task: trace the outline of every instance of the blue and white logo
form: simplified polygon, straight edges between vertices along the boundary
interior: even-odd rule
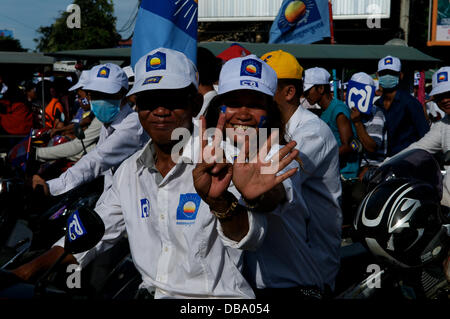
[[[261,78],[262,72],[262,63],[259,61],[252,59],[247,59],[242,62],[240,76],[248,76],[252,77]]]
[[[241,80],[240,83],[241,86],[249,86],[254,88],[258,88],[258,82],[250,80]]]
[[[68,234],[68,238],[70,242],[76,240],[87,233],[86,230],[83,225],[79,216],[78,210],[77,210],[69,217],[67,222]]]
[[[166,54],[162,52],[156,52],[155,54],[147,56],[146,63],[146,72],[160,70],[166,70]]]
[[[145,198],[140,200],[141,208],[141,218],[148,218],[150,213],[150,205],[148,199]]]
[[[450,81],[449,80],[448,77],[448,73],[446,72],[441,72],[437,74],[437,83],[446,82]]]
[[[366,84],[365,84],[350,80],[348,83],[347,94],[347,105],[351,108],[355,107],[362,113],[371,114],[374,100],[375,93],[376,87]]]
[[[180,194],[180,198],[179,203],[177,210],[177,224],[193,224],[195,221],[201,201],[201,199],[199,195],[195,193],[189,193],[185,194]]]

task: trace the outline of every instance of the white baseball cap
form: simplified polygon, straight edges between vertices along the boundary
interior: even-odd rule
[[[198,89],[198,72],[196,67],[193,62],[189,59],[181,52],[175,50],[164,48],[158,48],[150,52],[139,59],[135,66],[135,83],[127,96],[143,91],[161,89],[179,89],[184,88],[192,84]]]
[[[371,76],[366,73],[362,72],[357,73],[353,74],[350,80],[353,81],[363,84],[374,86],[376,86],[375,82]]]
[[[228,60],[223,66],[220,73],[219,79],[218,94],[224,94],[231,91],[246,89],[258,91],[267,95],[274,96],[277,89],[277,73],[267,63],[260,59],[255,55],[251,54],[244,57],[240,57]]]
[[[379,60],[378,65],[378,72],[379,72],[383,70],[391,70],[396,72],[400,72],[401,70],[401,60],[396,57],[391,56],[387,56]]]
[[[119,92],[123,88],[128,89],[128,79],[126,73],[118,65],[111,63],[107,63],[100,65],[95,66],[90,70],[89,79],[82,89],[101,92],[109,94],[114,94]]]
[[[315,85],[321,85],[330,84],[330,73],[326,70],[322,68],[318,67],[316,67],[305,70],[304,76],[303,87],[304,93]]]
[[[83,88],[85,84],[89,81],[90,71],[91,70],[83,70],[81,74],[79,79],[77,83],[69,89],[69,91],[73,91],[79,89],[79,88]]]
[[[450,67],[446,66],[441,68],[433,74],[432,81],[432,90],[430,93],[431,97],[432,96],[450,91]]]

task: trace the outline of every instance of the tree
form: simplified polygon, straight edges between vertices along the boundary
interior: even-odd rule
[[[0,51],[14,51],[18,52],[25,51],[22,47],[20,41],[11,37],[12,36],[0,36]]]
[[[37,49],[42,52],[53,52],[63,50],[103,48],[115,47],[121,37],[116,30],[116,19],[113,14],[114,10],[114,6],[111,0],[75,0],[74,4],[80,7],[81,28],[68,28],[67,21],[71,13],[67,12],[61,12],[61,14],[51,26],[41,26],[37,31],[41,36],[34,40],[37,44]]]

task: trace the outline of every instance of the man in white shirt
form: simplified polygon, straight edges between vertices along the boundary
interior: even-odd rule
[[[241,252],[224,246],[217,233],[216,227],[217,221],[195,190],[192,177],[198,151],[198,129],[191,120],[200,108],[202,99],[197,90],[196,67],[185,55],[177,51],[159,48],[142,57],[136,65],[136,82],[129,95],[136,94],[139,117],[142,125],[152,138],[146,146],[123,163],[115,174],[112,186],[95,208],[105,223],[105,235],[96,247],[87,252],[67,257],[66,262],[85,265],[99,253],[113,246],[127,232],[133,260],[142,277],[141,289],[154,292],[155,298],[250,298],[254,297],[253,291],[240,272]],[[63,239],[45,254],[15,270],[15,274],[27,280],[33,274],[46,268],[62,254]],[[177,141],[173,140],[172,133],[176,128],[185,128],[194,136],[183,142],[184,148],[179,161],[173,161],[172,150]]]
[[[83,157],[75,164],[57,178],[45,182],[39,175],[33,176],[33,189],[39,184],[43,186],[45,193],[55,196],[63,194],[104,174],[104,191],[111,187],[113,173],[124,160],[141,148],[148,140],[148,136],[140,124],[137,113],[133,111],[125,101],[124,97],[128,89],[128,79],[124,71],[115,64],[108,63],[93,67],[90,71],[89,81],[84,86],[84,90],[88,92],[88,97],[90,101],[92,111],[98,120],[103,123],[98,142],[95,148]]]
[[[264,54],[261,59],[268,63],[277,72],[278,84],[274,99],[276,101],[282,117],[283,123],[286,123],[286,141],[295,140],[297,143],[296,148],[300,151],[299,155],[304,165],[304,172],[300,173],[299,183],[295,184],[305,201],[304,208],[311,217],[309,224],[311,231],[314,235],[309,239],[314,250],[312,251],[320,267],[325,284],[333,291],[334,283],[340,265],[339,249],[341,241],[341,234],[342,214],[339,202],[341,195],[341,186],[339,170],[339,155],[337,142],[327,124],[314,114],[299,105],[302,92],[302,75],[303,69],[294,56],[287,52],[280,50]]]

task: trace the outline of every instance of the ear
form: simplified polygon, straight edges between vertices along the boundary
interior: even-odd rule
[[[283,89],[286,100],[290,101],[295,98],[297,91],[294,85],[288,85]]]
[[[192,113],[193,117],[196,117],[200,111],[202,107],[203,103],[203,95],[199,93],[196,93],[191,99]]]
[[[404,75],[403,72],[400,72],[399,75],[399,79],[402,80],[403,80]]]
[[[317,84],[316,89],[320,95],[323,95],[325,90],[324,85],[318,85]]]

